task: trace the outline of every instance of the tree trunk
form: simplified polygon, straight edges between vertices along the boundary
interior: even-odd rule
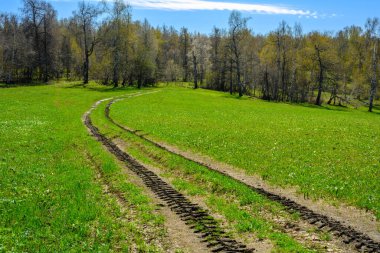
[[[232,96],[233,92],[233,64],[232,66],[233,62],[232,57],[230,60],[230,93]]]
[[[201,71],[200,76],[200,84],[202,88],[203,86],[202,87],[204,79],[205,71],[203,66],[201,66],[201,70],[200,73]]]
[[[84,22],[83,25],[84,40],[84,44],[85,50],[84,48],[85,57],[85,61],[83,65],[83,83],[84,85],[88,84],[89,80],[89,73],[88,75],[89,69],[89,51],[88,46],[87,35],[86,22]]]
[[[239,93],[239,97],[242,97],[243,95],[242,86],[241,79],[240,68],[238,63],[237,66],[238,64],[237,69],[237,75],[238,85]]]
[[[372,58],[372,69],[371,86],[369,102],[369,112],[372,112],[373,110],[373,102],[376,94],[377,84],[377,52],[378,40],[376,39],[374,46]]]
[[[236,64],[237,77],[238,87],[239,97],[242,97],[243,93],[242,88],[241,78],[240,63],[240,58],[238,50],[237,42],[234,42],[234,49]]]
[[[138,79],[138,89],[141,89],[142,87],[142,74],[139,74]]]
[[[321,99],[323,87],[324,72],[323,74],[324,69],[321,58],[320,53],[319,47],[315,46],[315,51],[316,49],[318,59],[319,67],[318,85],[318,93],[315,104],[319,106],[321,105]]]
[[[197,60],[194,52],[194,50],[192,54],[193,56],[193,64],[194,74],[193,72],[194,76],[194,89],[197,89],[198,87],[198,75],[197,64]]]
[[[279,35],[277,35],[276,48],[277,46],[276,55],[277,73],[277,79],[274,84],[273,95],[273,99],[277,101],[279,100],[278,97],[279,97],[278,92],[279,94],[279,89],[281,77],[281,48]]]
[[[83,81],[84,85],[88,84],[89,80],[89,57],[88,53],[85,53],[85,60],[83,68]]]
[[[268,100],[268,101],[272,98],[270,97],[269,84],[268,74],[267,65],[265,71],[264,76],[265,86],[264,91],[264,95],[263,93],[264,97],[263,96],[264,100]]]
[[[11,66],[12,66],[7,77],[7,83],[13,83],[13,73],[16,72],[17,74],[17,71],[15,65],[15,57],[16,51],[15,47],[16,43],[16,29],[13,25],[13,36],[12,51],[12,55]]]
[[[113,80],[114,88],[117,88],[118,87],[119,79],[119,70],[118,63],[116,63],[114,64],[113,73]]]
[[[281,77],[282,92],[281,96],[281,100],[284,101],[286,98],[287,94],[287,90],[286,77],[285,73],[286,71],[286,54],[284,50],[282,60]]]
[[[318,93],[315,104],[320,106],[321,104],[322,87],[323,81],[323,72],[321,68],[319,75],[318,82]]]
[[[223,67],[220,74],[221,75],[220,78],[220,91],[225,91],[226,74],[226,62],[224,62],[223,65]]]
[[[41,75],[41,68],[40,70],[41,64],[41,51],[39,45],[40,45],[39,32],[39,28],[36,15],[36,10],[34,5],[33,7],[33,14],[32,20],[33,18],[33,24],[35,36],[35,49],[37,52],[37,62],[36,66],[38,71],[39,79],[40,80],[42,80]],[[33,75],[31,78],[32,81],[33,77]]]
[[[117,34],[115,39],[114,37],[113,54],[113,61],[114,59],[113,68],[113,76],[112,81],[114,85],[114,88],[117,88],[119,83],[120,62],[120,50],[121,52],[120,46],[120,42],[121,38],[120,33],[120,25],[118,21],[117,24],[117,28],[116,26]]]
[[[47,43],[47,29],[46,14],[44,17],[44,82],[47,83],[48,81],[48,60]]]

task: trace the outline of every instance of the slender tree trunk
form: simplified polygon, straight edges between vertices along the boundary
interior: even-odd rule
[[[189,36],[186,28],[181,31],[183,38],[183,56],[182,54],[183,60],[183,64],[182,66],[184,71],[183,82],[188,82],[189,76],[189,63],[188,59],[189,41]]]
[[[237,64],[237,77],[238,85],[239,93],[239,97],[242,97],[243,96],[242,85],[241,80],[240,65],[238,61]]]
[[[184,73],[185,71],[183,81],[186,82],[188,82],[189,71],[188,64],[188,60],[187,56],[188,52],[188,44],[187,39],[186,37],[184,52],[185,50],[184,55]]]
[[[222,70],[221,71],[220,76],[221,74],[220,81],[220,89],[221,91],[225,91],[226,75],[226,70],[227,66],[226,65],[226,61],[224,61]]]
[[[239,55],[237,43],[235,37],[234,40],[234,51],[236,63],[237,78],[238,86],[239,97],[242,97],[243,93],[242,89],[241,76],[240,61],[240,57]]]
[[[115,64],[113,72],[113,81],[112,81],[114,85],[114,88],[117,88],[118,86],[119,80],[118,73],[118,69],[117,65],[119,64]]]
[[[318,93],[315,104],[320,106],[321,104],[322,87],[323,83],[323,71],[321,68],[320,71],[318,79]]]
[[[200,72],[201,72],[200,75],[200,82],[202,88],[202,86],[204,81],[205,71],[204,67],[202,66],[201,65]]]
[[[273,95],[273,99],[277,101],[279,100],[279,94],[278,96],[279,91],[278,91],[279,89],[281,77],[281,47],[279,35],[277,35],[277,40],[276,44],[277,48],[276,55],[277,61],[276,59],[277,67],[277,79],[274,84]]]
[[[318,59],[319,67],[318,85],[318,93],[315,104],[320,106],[321,104],[321,99],[323,87],[324,73],[323,74],[324,69],[321,58],[320,53],[320,51],[316,45],[315,47],[315,51],[316,49]]]
[[[233,61],[231,57],[230,62],[230,93],[232,96],[233,92]]]
[[[36,7],[34,5],[33,8],[33,15],[32,20],[33,18],[33,24],[35,36],[35,49],[37,52],[37,58],[36,67],[38,71],[38,75],[39,80],[42,80],[41,75],[41,52],[40,48],[39,27],[37,24],[36,9],[35,11]],[[31,78],[32,81],[33,77],[33,75]]]
[[[119,77],[120,55],[120,50],[117,44],[115,50],[114,55],[113,73],[112,81],[115,89],[116,87],[117,89],[119,82]],[[116,42],[117,43],[118,45],[118,42]]]
[[[88,84],[89,80],[89,57],[88,53],[85,53],[85,60],[83,68],[83,81],[84,85]]]
[[[48,60],[47,43],[47,29],[46,14],[44,17],[44,82],[47,83],[48,81]]]
[[[119,20],[117,20],[116,23],[116,29],[117,33],[115,39],[114,37],[113,59],[114,57],[113,72],[113,76],[112,81],[113,79],[114,88],[118,87],[119,81],[120,63],[120,50],[121,52],[120,46],[120,42],[121,38],[120,31],[121,30]]]
[[[121,83],[122,87],[125,87],[126,85],[127,80],[125,79],[127,78],[123,77],[122,84]]]
[[[194,78],[194,89],[197,89],[198,87],[198,75],[197,64],[198,66],[197,61],[197,59],[195,55],[194,50],[192,54],[193,58],[193,64],[194,74],[193,72]]]
[[[86,24],[84,21],[83,25],[84,41],[84,45],[85,49],[84,50],[85,56],[85,60],[83,66],[83,83],[84,85],[88,84],[89,80],[89,73],[88,75],[89,69],[89,52],[87,38],[87,33]]]
[[[282,60],[281,76],[281,80],[282,90],[281,99],[283,102],[286,98],[287,94],[287,88],[285,72],[286,68],[286,54],[284,49]]]
[[[297,83],[296,85],[297,79],[296,81],[297,73],[297,67],[294,66],[292,73],[291,85],[289,95],[290,95],[289,98],[291,102],[295,102],[298,100],[295,97],[296,92],[295,91],[296,87]]]
[[[119,62],[117,61],[115,61],[113,69],[113,76],[112,81],[115,89],[116,87],[117,89],[119,82]]]
[[[372,60],[372,69],[371,86],[369,102],[369,112],[372,112],[373,110],[373,102],[376,94],[377,84],[377,52],[378,40],[376,39],[373,51]]]
[[[264,80],[265,84],[263,88],[263,98],[264,100],[268,100],[268,102],[271,98],[270,95],[269,84],[268,73],[267,66],[265,67]]]
[[[7,83],[13,83],[13,73],[14,71],[17,72],[15,65],[15,57],[16,51],[15,47],[16,43],[16,31],[14,25],[13,27],[13,36],[12,51],[12,55],[11,68],[9,72]]]
[[[335,100],[335,96],[333,96],[332,93],[327,103],[328,104],[330,105],[333,99]],[[334,104],[335,106],[335,101]]]
[[[142,74],[140,73],[138,77],[138,89],[141,89],[142,87]]]

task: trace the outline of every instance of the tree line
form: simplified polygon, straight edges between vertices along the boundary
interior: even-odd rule
[[[243,17],[240,12],[232,11],[228,23],[228,30],[215,27],[209,35],[191,32],[185,27],[178,31],[172,27],[152,27],[147,20],[141,21],[133,21],[131,8],[121,0],[116,0],[111,4],[81,1],[71,17],[58,20],[56,11],[46,0],[24,0],[21,12],[17,14],[0,13],[0,81],[11,83],[47,82],[52,79],[83,80],[84,85],[93,79],[105,85],[121,86],[134,85],[139,87],[156,84],[158,82],[192,82],[195,88],[201,87],[233,93],[246,94],[273,101],[310,102],[320,105],[324,98],[328,104],[353,104],[359,101],[366,103],[371,111],[377,94],[379,68],[379,42],[380,26],[378,18],[368,19],[364,26],[351,26],[334,33],[316,31],[304,34],[300,23],[291,26],[284,21],[274,30],[265,35],[256,35],[248,26],[248,18]],[[323,92],[329,96],[322,96]]]

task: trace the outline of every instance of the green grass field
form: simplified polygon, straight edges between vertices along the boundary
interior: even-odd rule
[[[280,217],[287,222],[291,222],[299,220],[298,215],[290,215],[278,204],[268,200],[264,197],[232,179],[215,172],[211,171],[204,167],[175,155],[162,150],[128,132],[123,131],[116,126],[111,124],[109,120],[104,117],[104,111],[107,103],[105,102],[98,107],[92,114],[92,121],[99,129],[104,134],[111,139],[117,138],[122,140],[126,143],[127,151],[140,161],[158,168],[162,171],[161,176],[170,182],[179,191],[185,195],[200,199],[206,204],[208,209],[217,214],[217,217],[224,217],[220,221],[231,235],[242,240],[246,237],[251,238],[257,238],[269,240],[273,245],[273,252],[324,252],[323,247],[313,244],[313,241],[298,241],[283,231],[283,228],[276,223],[275,219]],[[269,217],[263,217],[264,212]]]
[[[164,242],[163,217],[153,214],[154,207],[140,189],[129,182],[112,156],[105,151],[98,142],[89,135],[81,120],[82,115],[99,99],[129,92],[134,90],[113,90],[94,85],[85,88],[73,85],[55,85],[51,86],[25,87],[0,89],[0,239],[0,252],[108,252],[121,251],[126,252],[136,250],[147,252],[163,251],[164,246],[158,244],[156,240]],[[122,191],[130,206],[127,210],[121,209],[113,197],[103,193],[102,185],[95,174],[102,173],[107,181],[111,182],[114,188]],[[94,167],[99,166],[99,173]]]
[[[131,88],[113,89],[92,84],[85,88],[75,83],[63,83],[54,85],[0,89],[0,203],[0,252],[166,252],[172,250],[165,226],[165,217],[157,213],[157,207],[142,189],[134,184],[118,161],[90,135],[82,121],[82,116],[97,100],[139,92]],[[259,175],[273,184],[299,186],[300,191],[314,198],[322,198],[339,203],[343,202],[371,210],[379,216],[380,204],[379,129],[380,115],[357,110],[334,107],[320,107],[265,102],[244,97],[240,99],[225,93],[172,87],[156,88],[158,92],[119,101],[111,107],[111,116],[118,122],[147,133],[152,137],[209,156]],[[105,101],[90,115],[93,122],[105,136],[125,141],[127,151],[142,162],[159,168],[162,172],[161,176],[173,185],[179,192],[204,203],[228,233],[239,240],[270,240],[273,252],[324,252],[323,242],[330,241],[331,235],[322,231],[306,231],[312,235],[319,235],[322,243],[300,238],[286,232],[278,220],[287,223],[299,222],[299,215],[286,212],[282,206],[263,197],[242,184],[187,160],[162,150],[111,124],[104,116]],[[121,194],[126,201],[123,208],[112,193]],[[109,189],[103,189],[106,181]]]
[[[273,103],[245,98],[239,99],[233,96],[212,91],[169,88],[157,93],[125,100],[114,104],[110,114],[118,122],[134,129],[142,130],[155,139],[164,141],[195,152],[208,155],[218,160],[244,169],[250,173],[255,173],[273,184],[282,185],[299,186],[299,191],[310,197],[326,199],[337,203],[342,202],[373,211],[380,219],[380,118],[378,112],[371,114],[364,111],[337,107],[318,107],[303,105],[293,105],[281,103]]]

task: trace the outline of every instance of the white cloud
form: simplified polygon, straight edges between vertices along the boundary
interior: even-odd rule
[[[245,3],[223,2],[214,1],[196,0],[125,0],[130,4],[135,7],[140,8],[183,11],[188,10],[236,10],[240,11],[253,12],[263,14],[273,14],[292,15],[312,17],[317,17],[317,13],[306,10],[300,10],[281,6],[273,5],[255,4]]]

